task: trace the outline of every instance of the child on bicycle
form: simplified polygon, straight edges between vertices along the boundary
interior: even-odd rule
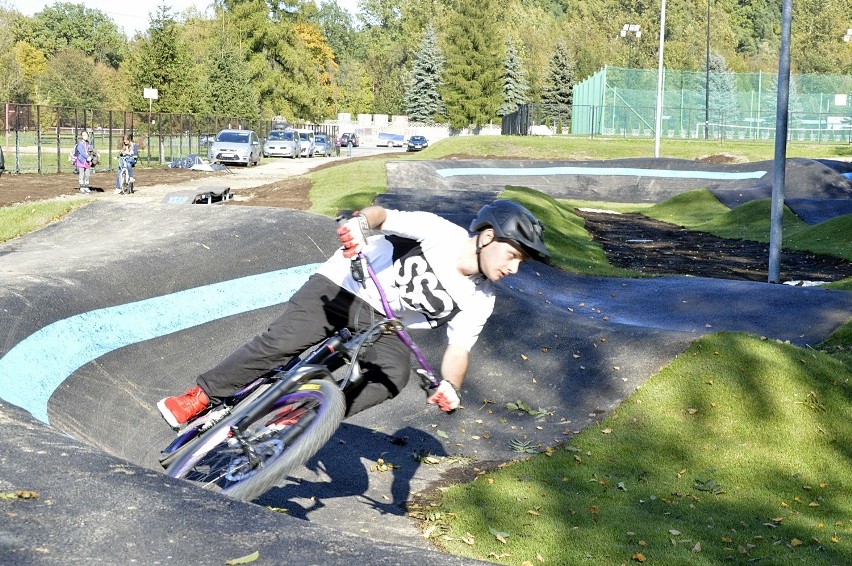
[[[337,231],[343,245],[285,304],[281,313],[264,331],[197,378],[197,385],[180,395],[163,399],[157,405],[165,420],[175,429],[198,415],[214,400],[226,399],[251,381],[344,327],[357,331],[384,317],[381,299],[374,285],[361,286],[351,274],[351,259],[363,252],[370,260],[397,318],[408,328],[447,327],[448,342],[440,367],[441,385],[427,392],[427,401],[448,413],[460,406],[460,389],[468,367],[469,353],[493,309],[495,299],[493,283],[517,272],[521,261],[532,259],[549,263],[549,254],[543,239],[543,226],[525,207],[508,200],[498,200],[481,208],[468,230],[429,212],[404,212],[371,205],[345,222]],[[410,372],[410,350],[393,334],[381,336],[361,364],[367,378],[361,388],[347,397],[347,417],[396,396],[406,385]]]
[[[119,166],[117,172],[115,191],[116,194],[121,193],[121,173],[122,167],[126,167],[128,171],[129,181],[131,187],[135,182],[133,168],[138,158],[138,146],[134,143],[132,134],[125,134],[123,138],[122,147],[119,153]]]

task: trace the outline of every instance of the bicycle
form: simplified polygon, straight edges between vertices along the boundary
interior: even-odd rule
[[[134,192],[134,187],[135,181],[133,177],[131,177],[129,168],[130,162],[133,158],[131,155],[123,155],[118,157],[119,165],[119,185],[117,193],[122,194],[129,194]]]
[[[345,417],[345,393],[365,379],[359,364],[360,356],[384,333],[394,333],[411,351],[420,367],[414,371],[420,376],[422,387],[427,390],[436,388],[440,382],[420,350],[394,315],[376,275],[365,255],[360,254],[352,260],[352,275],[364,286],[368,278],[376,286],[386,315],[365,329],[354,334],[346,328],[341,328],[333,335],[281,366],[261,376],[220,404],[212,407],[185,425],[176,438],[161,454],[160,461],[167,475],[192,481],[206,488],[243,501],[251,501],[269,490],[282,478],[305,463],[327,443]],[[333,373],[342,363],[350,366],[343,376],[335,377]]]

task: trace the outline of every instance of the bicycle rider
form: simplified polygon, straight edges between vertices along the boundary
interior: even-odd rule
[[[543,226],[525,207],[508,200],[498,200],[481,208],[470,226],[471,235],[460,226],[429,212],[404,212],[371,205],[347,220],[337,231],[343,245],[284,305],[281,313],[262,334],[256,336],[197,379],[197,385],[180,395],[163,399],[157,405],[165,420],[174,428],[194,418],[213,401],[228,398],[246,384],[346,326],[356,332],[383,317],[381,302],[374,285],[363,287],[352,277],[350,260],[362,250],[372,263],[396,316],[409,328],[447,327],[448,342],[440,365],[441,385],[427,393],[427,402],[449,413],[460,406],[460,390],[468,367],[469,353],[491,313],[495,302],[494,283],[518,271],[521,262],[531,258],[548,264],[550,256],[543,239]],[[347,398],[347,417],[394,397],[402,391],[410,376],[410,350],[394,335],[383,335],[361,363],[366,377],[363,387]]]
[[[119,166],[117,172],[115,194],[121,193],[121,171],[123,166],[128,169],[129,181],[131,187],[135,182],[134,173],[133,168],[138,158],[138,147],[133,140],[133,135],[128,133],[124,135],[121,149],[119,153]]]

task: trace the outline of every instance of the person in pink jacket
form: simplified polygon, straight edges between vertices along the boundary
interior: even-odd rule
[[[83,130],[77,143],[74,150],[75,159],[74,163],[75,167],[78,171],[79,189],[80,193],[92,193],[91,189],[89,188],[91,171],[92,166],[91,161],[93,154],[92,146],[89,142],[89,136],[87,131]]]

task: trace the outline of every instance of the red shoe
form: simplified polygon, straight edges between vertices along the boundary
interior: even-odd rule
[[[157,406],[160,411],[162,416],[173,429],[178,429],[180,425],[186,423],[207,408],[209,404],[209,399],[206,393],[198,386],[190,389],[180,396],[168,397],[158,402]]]

